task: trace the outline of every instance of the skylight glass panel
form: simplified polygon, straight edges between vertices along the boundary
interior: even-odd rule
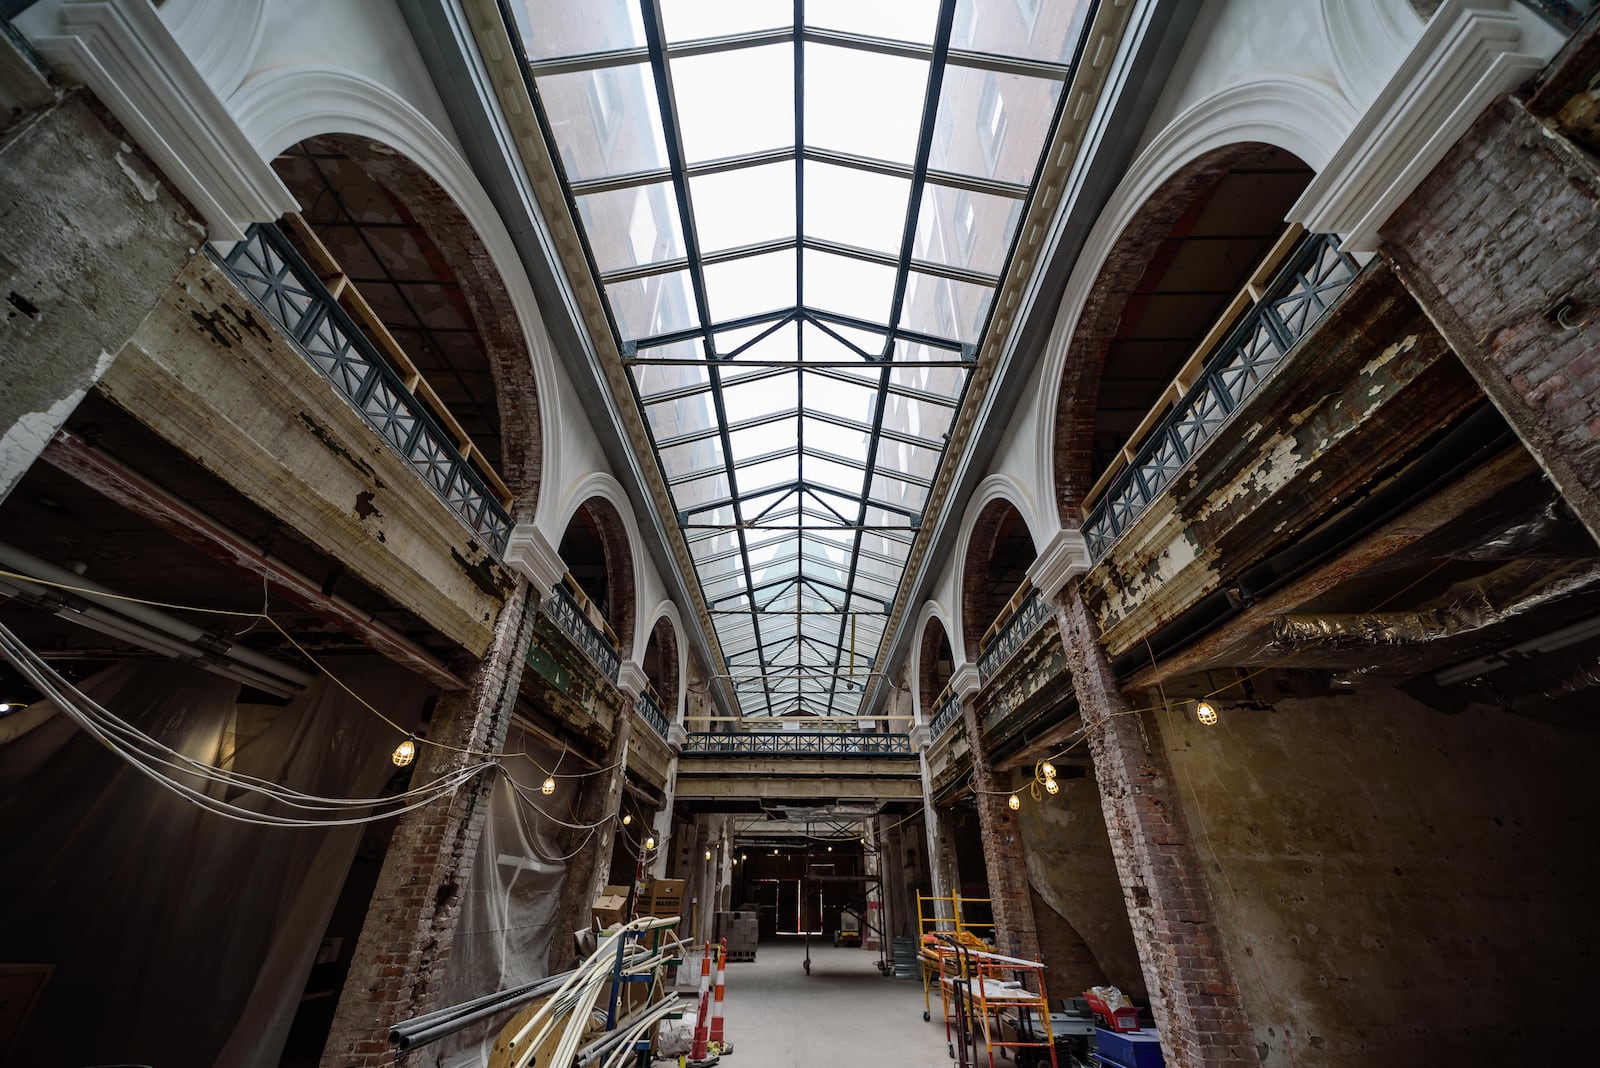
[[[724,460],[720,437],[712,437],[687,444],[657,449],[663,470],[669,481],[683,478],[688,475],[703,474],[723,470]]]
[[[933,139],[930,165],[934,169],[1022,184],[1032,182],[1063,83],[1055,80],[952,65],[946,68],[939,101],[938,133]]]
[[[587,233],[597,267],[602,274],[677,259],[685,254],[675,194],[669,182],[644,185],[586,195],[577,198],[578,214]]]
[[[697,235],[702,253],[709,254],[733,248],[776,240],[791,239],[795,236],[795,166],[790,161],[748,167],[691,177],[688,184],[695,214]]]
[[[910,275],[901,323],[906,329],[952,339],[967,344],[975,344],[981,332],[994,291],[991,287],[914,271]]]
[[[854,48],[808,43],[804,49],[806,91],[804,143],[817,148],[905,164],[913,163],[928,77],[928,63],[924,60],[899,57]]]
[[[796,409],[798,405],[797,389],[799,376],[797,372],[788,371],[755,381],[737,383],[723,388],[724,405],[728,421],[735,424]]]
[[[781,119],[794,113],[793,44],[781,44],[731,49],[673,59],[670,64],[685,158],[689,165],[794,145],[794,123]]]
[[[808,249],[803,254],[805,281],[803,297],[805,306],[872,323],[887,325],[894,291],[896,273],[893,267],[840,255]]]
[[[952,49],[979,51],[1056,63],[1069,63],[1077,46],[1090,6],[1089,0],[958,0],[951,42]]]
[[[727,500],[730,496],[730,484],[725,471],[718,471],[703,477],[698,477],[672,484],[672,494],[680,509],[686,509],[718,501]]]
[[[681,270],[663,274],[615,282],[604,287],[619,332],[624,341],[679,331],[698,325],[698,317],[694,309],[689,271]]]
[[[532,60],[617,50],[645,46],[645,37],[640,6],[635,0],[589,0],[582,4],[574,4],[567,0],[513,0],[510,7],[527,55]]]
[[[874,0],[864,3],[860,0],[806,0],[805,14],[808,25],[861,35],[885,38],[927,45],[933,41],[939,8],[938,0]]]
[[[792,0],[740,0],[736,3],[708,3],[704,0],[661,0],[660,8],[667,39],[670,43],[748,33],[761,30],[791,26],[794,8]],[[547,3],[560,3],[564,0],[543,0]],[[628,0],[636,5],[638,0]]]
[[[851,168],[809,161],[803,165],[805,238],[839,243],[897,256],[902,242],[911,184],[907,179]]]
[[[735,463],[744,463],[776,453],[793,451],[796,447],[799,420],[795,417],[787,417],[732,431],[729,435],[730,451]]]
[[[569,182],[663,168],[667,162],[665,138],[653,80],[647,64],[629,64],[582,71],[538,76],[535,82]]]
[[[929,182],[924,188],[913,255],[916,259],[947,266],[977,271],[997,276],[1003,268],[1021,217],[1023,202],[1018,199],[945,186]]]
[[[647,422],[655,439],[659,441],[676,439],[685,434],[716,426],[715,414],[711,407],[711,397],[709,393],[700,393],[685,399],[674,399],[646,405],[645,410]]]
[[[796,255],[791,251],[782,251],[741,258],[707,265],[703,268],[709,313],[715,321],[725,321],[770,311],[785,306],[792,306],[796,282]]]

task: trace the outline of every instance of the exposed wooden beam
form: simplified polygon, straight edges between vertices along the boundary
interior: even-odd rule
[[[466,690],[466,683],[420,646],[342,598],[322,593],[319,583],[285,564],[273,559],[241,537],[166,492],[116,460],[66,431],[59,431],[41,455],[53,466],[123,507],[220,562],[265,579],[270,589],[369,645],[373,650],[446,690]]]

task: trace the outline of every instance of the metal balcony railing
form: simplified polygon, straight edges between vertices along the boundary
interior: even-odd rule
[[[1255,390],[1266,380],[1296,343],[1305,336],[1342,295],[1359,272],[1357,263],[1341,251],[1334,235],[1312,234],[1302,239],[1259,300],[1234,327],[1175,406],[1146,437],[1128,467],[1117,475],[1086,517],[1083,530],[1091,558],[1098,561]]]
[[[569,640],[581,650],[612,683],[618,680],[621,656],[604,631],[591,620],[570,591],[563,585],[557,585],[549,596],[542,599],[541,610]]]
[[[468,527],[482,537],[497,556],[504,553],[512,523],[504,505],[462,450],[471,446],[454,438],[415,393],[417,382],[405,383],[277,225],[257,223],[224,255],[212,247],[209,254],[300,349],[301,353],[366,420]]]
[[[936,705],[936,711],[930,726],[929,738],[934,739],[941,737],[961,716],[961,707],[959,697],[955,692],[948,692],[942,701]]]
[[[1052,613],[1050,603],[1041,596],[1036,587],[1025,586],[1012,600],[996,622],[985,635],[981,643],[982,649],[977,664],[981,684],[986,683],[1040,628]]]
[[[670,731],[669,721],[653,695],[647,690],[639,693],[635,703],[635,710],[664,740],[668,739]]]
[[[912,755],[909,735],[825,732],[783,732],[752,733],[690,732],[684,752],[696,755],[804,756],[857,756]]]

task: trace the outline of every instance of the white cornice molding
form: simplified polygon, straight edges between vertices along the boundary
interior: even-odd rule
[[[1504,0],[1445,0],[1405,59],[1326,166],[1318,174],[1287,216],[1312,231],[1338,233],[1347,252],[1371,252],[1377,249],[1378,230],[1494,99],[1519,84],[1543,66],[1549,56],[1516,51],[1524,42],[1518,18],[1506,10]]]
[[[949,682],[950,689],[962,700],[968,700],[981,689],[982,681],[976,665],[971,662],[963,662],[955,667]]]
[[[617,686],[631,700],[637,697],[648,683],[648,679],[641,665],[636,661],[630,659],[622,661],[619,670]]]
[[[1091,563],[1085,538],[1079,529],[1060,529],[1029,566],[1026,573],[1029,580],[1045,597],[1052,598],[1073,578],[1087,571]]]
[[[566,572],[566,565],[540,529],[531,523],[519,523],[511,531],[505,553],[505,562],[524,576],[541,597],[547,596],[563,578]]]
[[[213,90],[147,0],[68,0],[36,21],[30,43],[61,75],[90,87],[170,181],[206,219],[212,241],[239,240],[250,223],[274,220],[299,206],[272,168],[262,160]]]

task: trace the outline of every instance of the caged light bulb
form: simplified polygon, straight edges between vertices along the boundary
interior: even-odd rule
[[[631,825],[632,819],[631,814],[624,814],[621,821],[624,826]]]
[[[392,763],[398,767],[405,767],[412,763],[415,757],[416,748],[412,737],[407,737],[398,744],[391,756]]]
[[[542,794],[548,796],[554,793],[556,786],[553,777],[547,777],[542,784],[540,788]]]
[[[1205,700],[1201,700],[1195,705],[1196,718],[1201,724],[1209,726],[1217,723],[1218,715],[1215,707]]]
[[[647,838],[644,844],[646,850],[653,850],[656,845],[656,841],[653,836]]]
[[[1041,772],[1046,780],[1052,780],[1056,777],[1057,771],[1053,764],[1048,761],[1044,761],[1041,766]]]
[[[1015,811],[1020,809],[1020,798],[1014,793],[1009,796],[1007,804],[1010,810]]]
[[[1045,781],[1045,788],[1048,794],[1053,795],[1057,794],[1060,788],[1054,778],[1050,778]]]

